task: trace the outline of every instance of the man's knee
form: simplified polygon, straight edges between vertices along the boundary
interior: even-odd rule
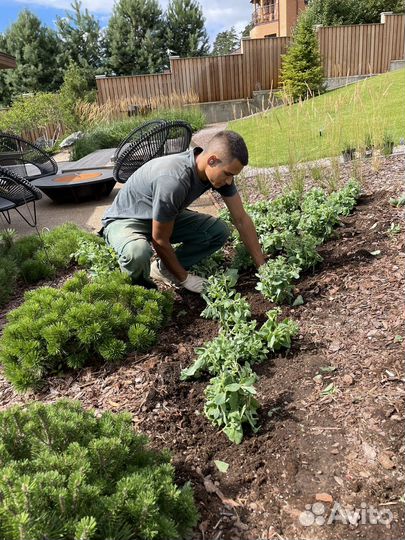
[[[231,233],[229,226],[222,220],[218,218],[213,228],[213,234],[212,236],[213,240],[221,246],[225,244],[229,237]]]
[[[143,239],[137,239],[128,242],[123,248],[118,258],[121,268],[135,278],[139,275],[147,273],[150,266],[150,260],[153,254],[152,249],[148,241]]]

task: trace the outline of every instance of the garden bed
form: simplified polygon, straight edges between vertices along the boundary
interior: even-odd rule
[[[201,516],[200,525],[193,537],[205,539],[336,538],[398,539],[404,535],[403,492],[404,473],[402,466],[404,381],[402,371],[404,329],[403,325],[404,235],[388,233],[392,223],[400,223],[404,210],[391,207],[389,199],[402,193],[404,157],[396,156],[384,160],[380,171],[374,171],[369,163],[364,165],[363,195],[353,215],[342,218],[343,226],[337,229],[336,236],[318,249],[324,260],[313,273],[306,273],[297,285],[297,294],[302,294],[305,304],[294,308],[284,306],[282,314],[300,323],[300,332],[288,354],[278,355],[254,368],[261,377],[257,385],[260,404],[260,431],[256,434],[248,434],[240,445],[233,444],[206,420],[202,413],[207,380],[180,383],[180,371],[193,361],[195,348],[216,335],[218,324],[199,317],[205,301],[188,293],[178,294],[172,321],[160,336],[160,344],[147,354],[134,354],[119,366],[87,368],[75,374],[51,378],[46,388],[37,394],[18,395],[2,376],[0,382],[0,408],[34,399],[50,403],[63,396],[78,399],[86,406],[101,410],[128,411],[133,414],[134,426],[149,436],[154,447],[171,449],[179,483],[192,480]],[[393,512],[391,525],[360,523],[356,526],[341,523],[303,526],[299,518],[303,510],[317,501],[323,503],[326,519],[334,503],[361,508],[361,503]],[[272,307],[254,288],[256,280],[251,272],[241,275],[237,288],[251,304],[253,318],[264,323],[266,310]],[[220,460],[230,464],[226,474],[220,473],[213,460]],[[16,295],[2,313],[20,302]]]

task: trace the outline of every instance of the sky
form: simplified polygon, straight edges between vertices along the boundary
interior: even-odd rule
[[[252,5],[249,0],[199,0],[206,22],[206,27],[212,43],[217,33],[235,26],[237,32],[241,32],[250,20],[252,13]],[[55,28],[56,15],[63,16],[70,5],[71,0],[0,0],[0,32],[2,32],[17,19],[19,12],[25,9],[29,9],[48,26]],[[112,11],[114,0],[82,0],[82,5],[98,18],[102,27],[106,26]],[[166,9],[169,0],[159,0],[162,10]]]

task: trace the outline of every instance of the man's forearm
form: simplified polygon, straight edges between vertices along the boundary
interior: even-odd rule
[[[162,261],[166,268],[180,281],[184,281],[187,277],[187,272],[182,266],[179,262],[172,246],[169,242],[162,240],[152,240],[153,246],[157,254]]]
[[[259,243],[255,227],[250,217],[246,213],[246,216],[243,221],[239,223],[234,223],[237,229],[243,242],[251,256],[257,268],[258,267],[265,263],[265,259]]]

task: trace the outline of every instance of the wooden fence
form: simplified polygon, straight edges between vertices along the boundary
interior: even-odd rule
[[[379,24],[354,25],[330,27],[319,27],[318,35],[321,53],[323,60],[325,76],[328,78],[382,73],[388,71],[392,60],[404,59],[405,21],[405,15],[390,15],[385,17],[385,23]]]
[[[279,75],[282,55],[287,49],[289,37],[276,38],[243,39],[241,43],[241,53],[216,57],[172,58],[170,62],[170,73],[153,75],[97,78],[98,99],[101,104],[111,101],[124,100],[135,103],[137,99],[149,99],[173,94],[184,95],[191,93],[195,94],[200,102],[221,101],[251,98],[254,90],[277,88],[279,84]],[[385,15],[385,23],[329,27],[319,27],[318,35],[326,78],[382,73],[388,71],[391,60],[404,59],[405,15]]]
[[[240,54],[186,58],[170,58],[170,74],[164,74],[97,78],[98,99],[101,104],[110,101],[130,100],[135,97],[143,99],[152,98],[175,93],[179,95],[186,95],[192,93],[198,96],[198,102],[223,101],[244,98],[251,95],[253,90],[265,89],[278,86],[281,56],[286,50],[288,42],[288,37],[273,39],[242,40],[242,50]]]

